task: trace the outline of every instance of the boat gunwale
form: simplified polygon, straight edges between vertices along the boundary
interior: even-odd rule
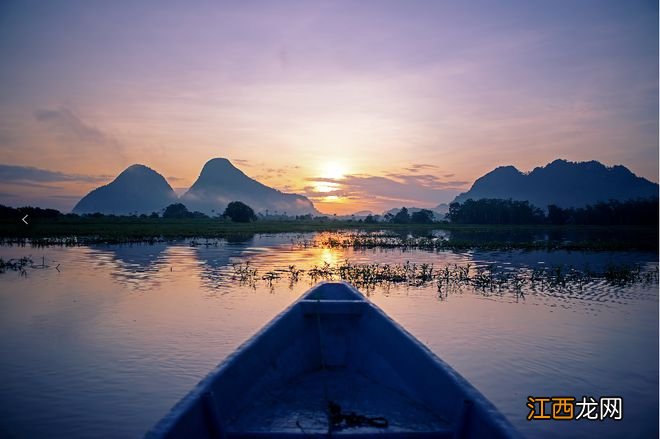
[[[297,299],[274,317],[251,336],[241,343],[235,350],[219,363],[208,373],[184,396],[177,402],[159,422],[146,433],[145,438],[150,438],[165,437],[165,435],[173,426],[176,421],[185,413],[187,409],[192,409],[195,403],[202,398],[216,377],[229,368],[235,361],[239,357],[249,348],[257,343],[258,339],[267,332],[283,317],[298,304],[299,299]]]
[[[512,438],[521,438],[523,437],[511,423],[497,408],[493,403],[455,369],[437,355],[428,347],[400,324],[388,315],[379,307],[371,301],[367,299],[368,304],[382,317],[386,319],[403,335],[412,343],[421,350],[438,366],[447,374],[447,378],[454,381],[454,384],[461,388],[464,392],[464,400],[470,402],[474,407],[482,410],[484,415],[489,418]]]

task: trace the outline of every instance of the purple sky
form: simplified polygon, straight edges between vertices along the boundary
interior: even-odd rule
[[[109,180],[130,164],[143,163],[161,172],[176,189],[191,185],[207,159],[225,156],[251,176],[279,189],[307,194],[324,212],[379,211],[404,204],[428,207],[450,201],[456,193],[467,189],[473,180],[498,165],[512,164],[525,171],[559,158],[620,164],[653,181],[658,181],[658,3],[651,1],[484,1],[341,1],[187,2],[11,1],[0,2],[0,162],[0,204],[38,204],[67,210],[90,189]]]

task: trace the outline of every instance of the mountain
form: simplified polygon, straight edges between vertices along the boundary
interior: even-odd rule
[[[181,202],[185,204],[189,210],[197,210],[209,214],[221,214],[230,201],[241,201],[253,208],[257,212],[273,214],[299,215],[304,214],[319,214],[310,200],[301,195],[285,193],[267,186],[249,177],[233,165],[229,160],[222,158],[215,158],[208,161],[204,166],[197,180],[181,198]]]
[[[571,162],[559,159],[542,167],[538,167],[528,173],[523,173],[512,166],[499,167],[476,180],[470,190],[457,196],[453,201],[461,203],[468,199],[495,198],[503,199],[526,200],[538,207],[544,208],[551,204],[563,207],[580,207],[600,201],[658,197],[658,184],[637,176],[625,167],[620,165],[608,167],[597,161],[581,162]]]
[[[91,213],[117,214],[119,215],[149,213],[161,210],[178,199],[172,188],[167,182],[162,175],[147,166],[136,164],[129,167],[117,176],[111,183],[94,189],[80,200],[73,208],[73,212],[78,214]]]

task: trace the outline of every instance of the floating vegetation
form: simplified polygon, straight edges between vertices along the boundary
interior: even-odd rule
[[[600,272],[593,271],[588,268],[580,270],[573,267],[559,266],[534,268],[522,267],[505,269],[494,265],[448,264],[438,267],[429,263],[416,264],[408,261],[402,264],[354,264],[347,260],[341,263],[315,265],[306,270],[298,269],[292,265],[285,269],[270,270],[258,278],[258,271],[249,262],[234,264],[234,276],[241,282],[254,285],[261,279],[271,285],[286,274],[291,284],[295,283],[305,278],[312,284],[324,280],[343,280],[362,288],[400,284],[412,286],[426,286],[435,282],[439,295],[446,295],[448,291],[470,287],[483,293],[510,291],[522,296],[525,290],[541,291],[566,289],[581,290],[589,283],[603,281],[611,285],[623,286],[642,283],[646,284],[657,283],[659,276],[658,266],[651,268],[628,265],[610,265]]]
[[[42,248],[51,247],[77,247],[95,244],[114,245],[127,245],[140,244],[153,245],[163,243],[177,242],[180,240],[170,239],[165,239],[161,237],[105,237],[94,235],[86,235],[84,236],[68,236],[34,237],[30,238],[22,237],[6,237],[0,238],[0,245],[7,246]]]
[[[250,264],[250,260],[245,263],[237,263],[233,264],[233,273],[235,278],[242,282],[247,282],[255,279],[257,275],[258,270],[251,267]]]
[[[608,282],[617,285],[624,285],[641,281],[646,283],[650,283],[658,280],[658,274],[659,268],[657,265],[654,271],[648,270],[644,270],[641,266],[621,265],[608,264],[605,268],[603,275]]]
[[[295,265],[290,265],[288,268],[289,279],[294,283],[298,281],[299,279],[300,274],[304,272],[304,270],[298,269],[297,269]]]
[[[484,236],[478,233],[448,234],[437,236],[430,232],[426,235],[416,236],[388,231],[378,232],[349,232],[320,234],[314,238],[306,238],[300,237],[291,241],[295,248],[323,248],[365,250],[374,249],[398,249],[403,251],[412,250],[437,251],[449,251],[475,249],[507,251],[512,250],[591,250],[595,251],[616,250],[651,250],[658,247],[655,243],[648,240],[637,240],[618,237],[612,234],[604,239],[598,239],[585,237],[576,240],[527,235],[523,238],[515,238],[515,233],[497,238]]]
[[[23,275],[27,275],[26,267],[32,266],[34,261],[29,257],[24,257],[16,259],[10,259],[6,261],[0,258],[0,273],[3,273],[7,271],[16,271]]]
[[[264,280],[268,283],[271,284],[276,280],[281,278],[280,274],[276,271],[268,271],[262,276],[262,280]]]
[[[9,271],[15,271],[19,272],[21,276],[27,276],[27,269],[48,269],[52,266],[46,264],[45,256],[41,258],[41,264],[34,264],[32,258],[28,256],[25,257],[17,258],[13,258],[6,261],[0,258],[0,274]],[[59,272],[60,263],[55,266],[56,267],[51,267]]]

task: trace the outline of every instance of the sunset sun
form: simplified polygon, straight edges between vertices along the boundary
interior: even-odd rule
[[[335,180],[341,180],[347,175],[347,167],[341,163],[334,161],[329,162],[326,162],[321,165],[319,175],[319,181],[315,181],[313,187],[315,192],[322,194],[325,194],[318,201],[330,203],[341,203],[343,199],[334,192],[341,189],[341,183]]]
[[[330,179],[343,179],[347,172],[346,167],[342,164],[338,162],[326,162],[322,167],[321,175],[319,175],[323,178]]]

